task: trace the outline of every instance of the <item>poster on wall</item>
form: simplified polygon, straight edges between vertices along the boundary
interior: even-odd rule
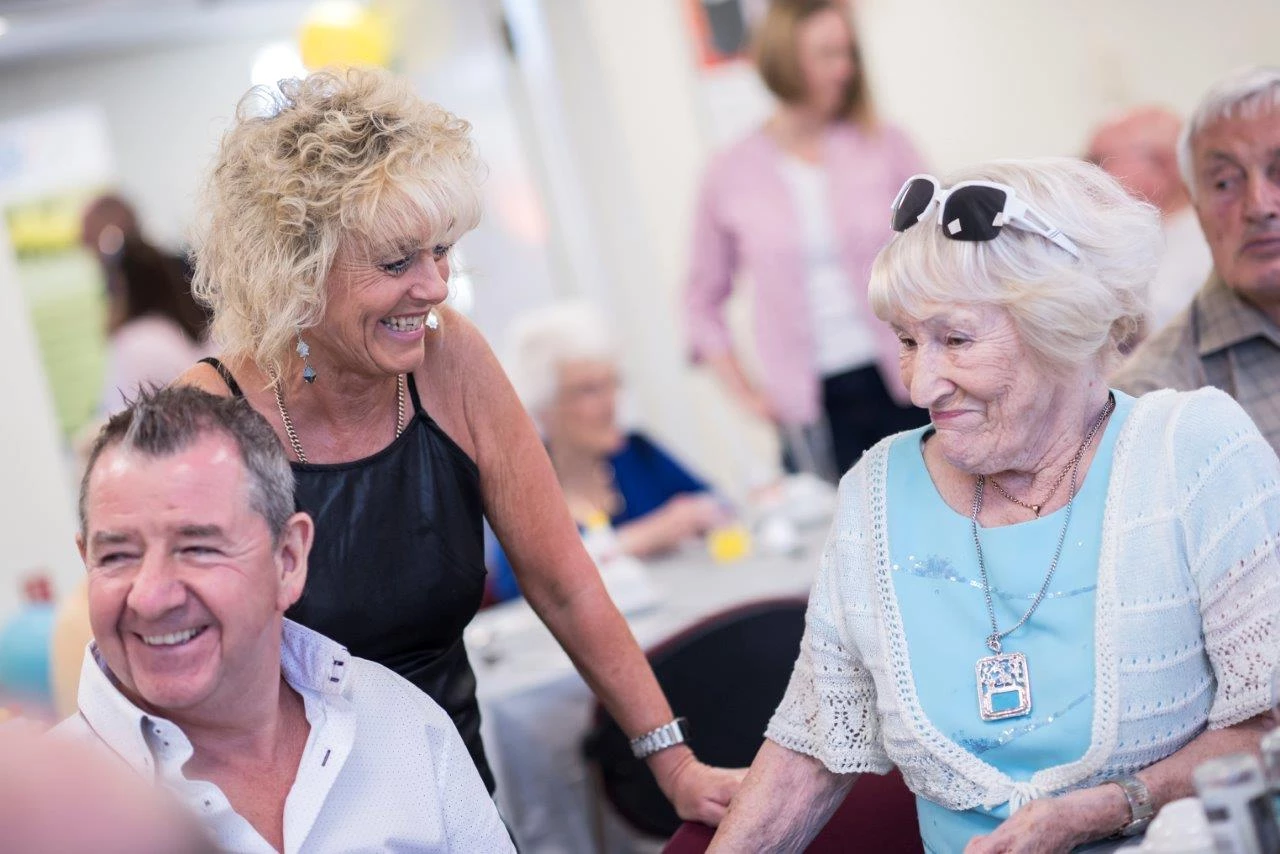
[[[768,0],[684,0],[686,27],[692,44],[699,81],[700,98],[706,131],[713,148],[718,148],[743,135],[766,118],[772,108],[772,100],[756,74],[750,58],[750,51],[753,28],[763,17]]]
[[[748,58],[752,25],[763,15],[766,0],[685,0],[686,17],[695,45],[698,67],[704,70],[741,62]]]
[[[80,247],[80,217],[87,203],[113,183],[114,170],[105,118],[99,109],[87,106],[56,110],[0,123],[0,206],[16,262],[17,284],[31,321],[63,437],[70,440],[95,417],[99,402],[104,372],[106,309],[102,273],[91,255]]]

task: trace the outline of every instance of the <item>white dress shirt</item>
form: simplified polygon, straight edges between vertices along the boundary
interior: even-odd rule
[[[282,647],[282,671],[287,682],[303,697],[310,732],[284,811],[284,854],[326,854],[330,852],[514,852],[511,840],[452,721],[436,703],[410,683],[376,663],[350,655],[342,645],[286,619]],[[90,643],[83,666],[79,690],[79,713],[60,724],[55,733],[97,739],[144,775],[174,792],[200,819],[223,849],[230,852],[274,852],[270,844],[235,810],[217,785],[183,776],[182,767],[194,755],[191,743],[173,722],[142,712],[115,687],[103,660]]]
[[[829,183],[822,167],[793,157],[782,159],[782,174],[790,189],[803,235],[806,294],[813,333],[815,364],[820,376],[833,376],[855,368],[876,364],[877,352],[874,335],[859,309],[854,290],[845,271],[839,252],[835,229],[827,199]]]

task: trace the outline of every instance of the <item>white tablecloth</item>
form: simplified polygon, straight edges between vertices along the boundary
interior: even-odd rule
[[[465,635],[476,673],[483,720],[482,737],[497,780],[498,805],[513,831],[522,854],[586,854],[597,850],[592,825],[594,809],[588,771],[582,756],[582,741],[589,727],[595,699],[555,641],[523,601],[494,607],[478,615]],[[626,616],[639,642],[647,648],[713,612],[756,599],[806,594],[818,567],[826,526],[822,524],[802,534],[803,551],[790,557],[753,557],[729,564],[715,564],[699,549],[651,564],[648,571],[659,598],[656,604]],[[662,843],[642,840],[611,819],[605,826],[608,852],[657,851]]]

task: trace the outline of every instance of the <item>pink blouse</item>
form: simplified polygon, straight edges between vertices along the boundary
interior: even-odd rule
[[[695,362],[730,350],[732,343],[724,312],[738,273],[748,274],[755,288],[754,332],[757,351],[763,367],[762,388],[785,423],[808,424],[817,420],[821,406],[805,284],[806,269],[801,222],[780,169],[784,154],[762,128],[715,156],[706,170],[694,218],[693,245],[684,305],[691,356]],[[826,138],[823,165],[829,182],[831,215],[844,267],[876,335],[877,364],[887,386],[900,403],[909,399],[899,377],[897,339],[887,325],[875,319],[866,301],[870,267],[880,248],[891,238],[890,205],[906,178],[923,170],[921,158],[904,133],[891,125],[867,132],[849,123],[833,125]]]

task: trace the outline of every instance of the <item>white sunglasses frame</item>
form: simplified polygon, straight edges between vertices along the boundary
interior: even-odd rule
[[[1009,226],[1041,235],[1077,259],[1081,260],[1081,253],[1077,245],[1044,215],[1021,199],[1014,188],[1003,184],[981,180],[964,181],[944,189],[938,179],[932,175],[921,173],[909,177],[903,184],[891,206],[891,213],[895,214],[913,181],[924,180],[933,186],[932,197],[913,225],[918,225],[931,213],[935,206],[939,212],[938,225],[953,235],[960,229],[951,230],[949,226],[941,221],[941,212],[948,197],[957,190],[971,186],[991,188],[1005,192],[1005,203],[1003,209],[997,213],[993,226],[1000,227]]]

